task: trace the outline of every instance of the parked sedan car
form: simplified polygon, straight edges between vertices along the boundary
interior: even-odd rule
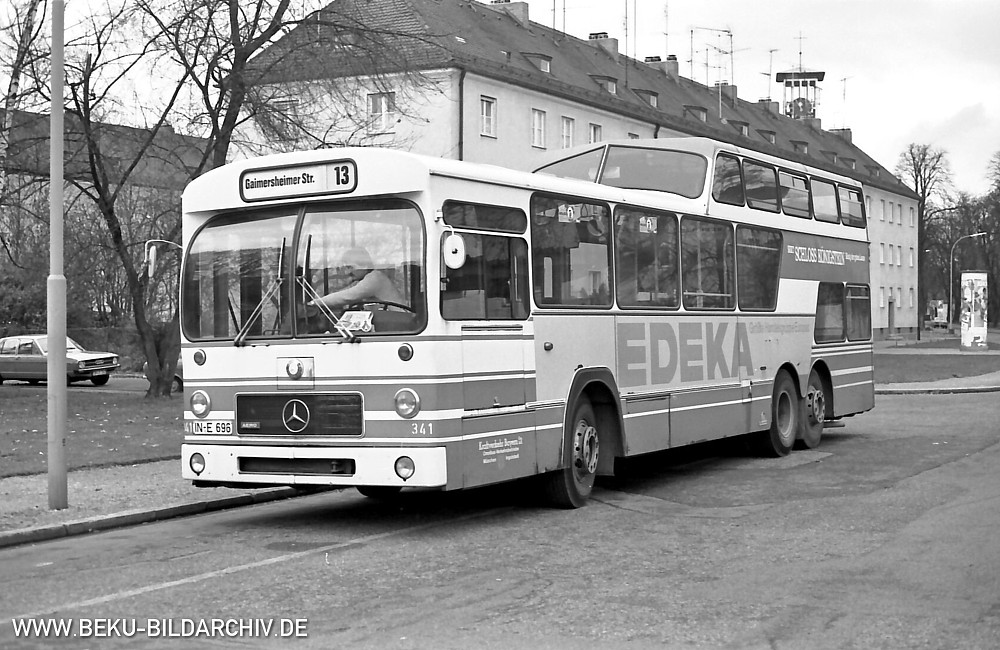
[[[32,384],[36,384],[47,379],[48,351],[47,335],[42,334],[5,337],[0,340],[0,382],[7,380],[25,380]],[[67,383],[90,380],[96,386],[106,385],[112,372],[119,368],[119,358],[116,354],[109,352],[88,351],[67,336],[66,349]]]
[[[183,389],[183,369],[182,360],[179,356],[177,363],[172,383],[171,384],[171,392],[181,392]],[[148,376],[147,372],[148,368],[148,362],[144,362],[142,369],[143,376]]]

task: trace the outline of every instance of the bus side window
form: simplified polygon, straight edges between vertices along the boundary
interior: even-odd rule
[[[813,205],[816,219],[823,221],[835,223],[839,222],[839,218],[836,189],[832,183],[814,178],[812,180]]]
[[[785,214],[802,218],[810,218],[811,214],[810,210],[809,189],[808,178],[780,171],[779,176],[782,209]]]
[[[610,212],[607,206],[573,199],[536,195],[531,200],[532,262],[535,301],[541,305],[582,305],[611,307],[610,281],[611,253],[609,230]]]
[[[731,156],[720,154],[716,161],[712,195],[716,202],[741,206],[745,204],[744,191],[739,159]]]
[[[848,341],[862,341],[871,339],[871,317],[870,290],[868,286],[847,285],[846,290],[847,335]]]
[[[782,237],[780,232],[747,226],[737,226],[736,248],[738,305],[741,310],[758,311],[770,311],[776,308],[782,241]]]
[[[773,212],[778,212],[778,197],[776,173],[773,167],[744,159],[744,172],[747,204],[752,208]]]
[[[466,248],[466,261],[459,269],[452,269],[442,264],[441,313],[444,318],[450,320],[472,320],[479,319],[502,320],[524,320],[528,314],[527,243],[520,238],[461,232]]]
[[[686,309],[731,309],[735,307],[733,229],[730,224],[691,217],[684,217],[681,222],[681,269],[683,281],[683,304]]]
[[[616,270],[615,276],[618,304],[622,307],[677,307],[679,290],[677,243],[678,231],[676,215],[629,208],[619,206],[616,210],[615,218]]]
[[[817,343],[839,342],[845,339],[844,284],[829,282],[819,282],[814,333],[814,338]]]

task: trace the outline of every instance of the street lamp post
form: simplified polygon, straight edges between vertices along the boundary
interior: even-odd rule
[[[985,236],[987,232],[978,232],[976,233],[962,236],[957,239],[952,246],[949,261],[949,332],[951,329],[951,324],[953,321],[953,310],[954,306],[953,299],[953,278],[954,256],[955,249],[959,242],[964,239]]]

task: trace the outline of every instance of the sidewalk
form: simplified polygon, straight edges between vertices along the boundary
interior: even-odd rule
[[[242,490],[226,488],[196,488],[180,477],[180,463],[179,459],[151,463],[74,471],[68,474],[68,509],[48,510],[48,478],[46,474],[0,479],[0,548],[43,541],[101,530],[294,497],[301,493],[291,488],[278,488],[263,490]],[[915,383],[876,384],[875,395],[938,394],[1000,391],[1000,370],[985,375]],[[892,354],[927,354],[930,362],[934,355],[961,353],[952,348],[915,348],[889,343],[876,346],[875,355]],[[1000,356],[1000,350],[962,354]]]

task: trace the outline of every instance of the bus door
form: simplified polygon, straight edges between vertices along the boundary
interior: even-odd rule
[[[529,311],[527,245],[524,238],[462,231],[461,236],[463,253],[458,260],[446,260],[442,274],[442,314],[446,320],[461,321],[461,358],[462,422],[461,465],[464,469],[463,485],[467,487],[535,474],[534,414],[526,410],[526,401],[534,399],[534,374],[526,369],[534,366],[526,362],[526,352],[532,341]]]

